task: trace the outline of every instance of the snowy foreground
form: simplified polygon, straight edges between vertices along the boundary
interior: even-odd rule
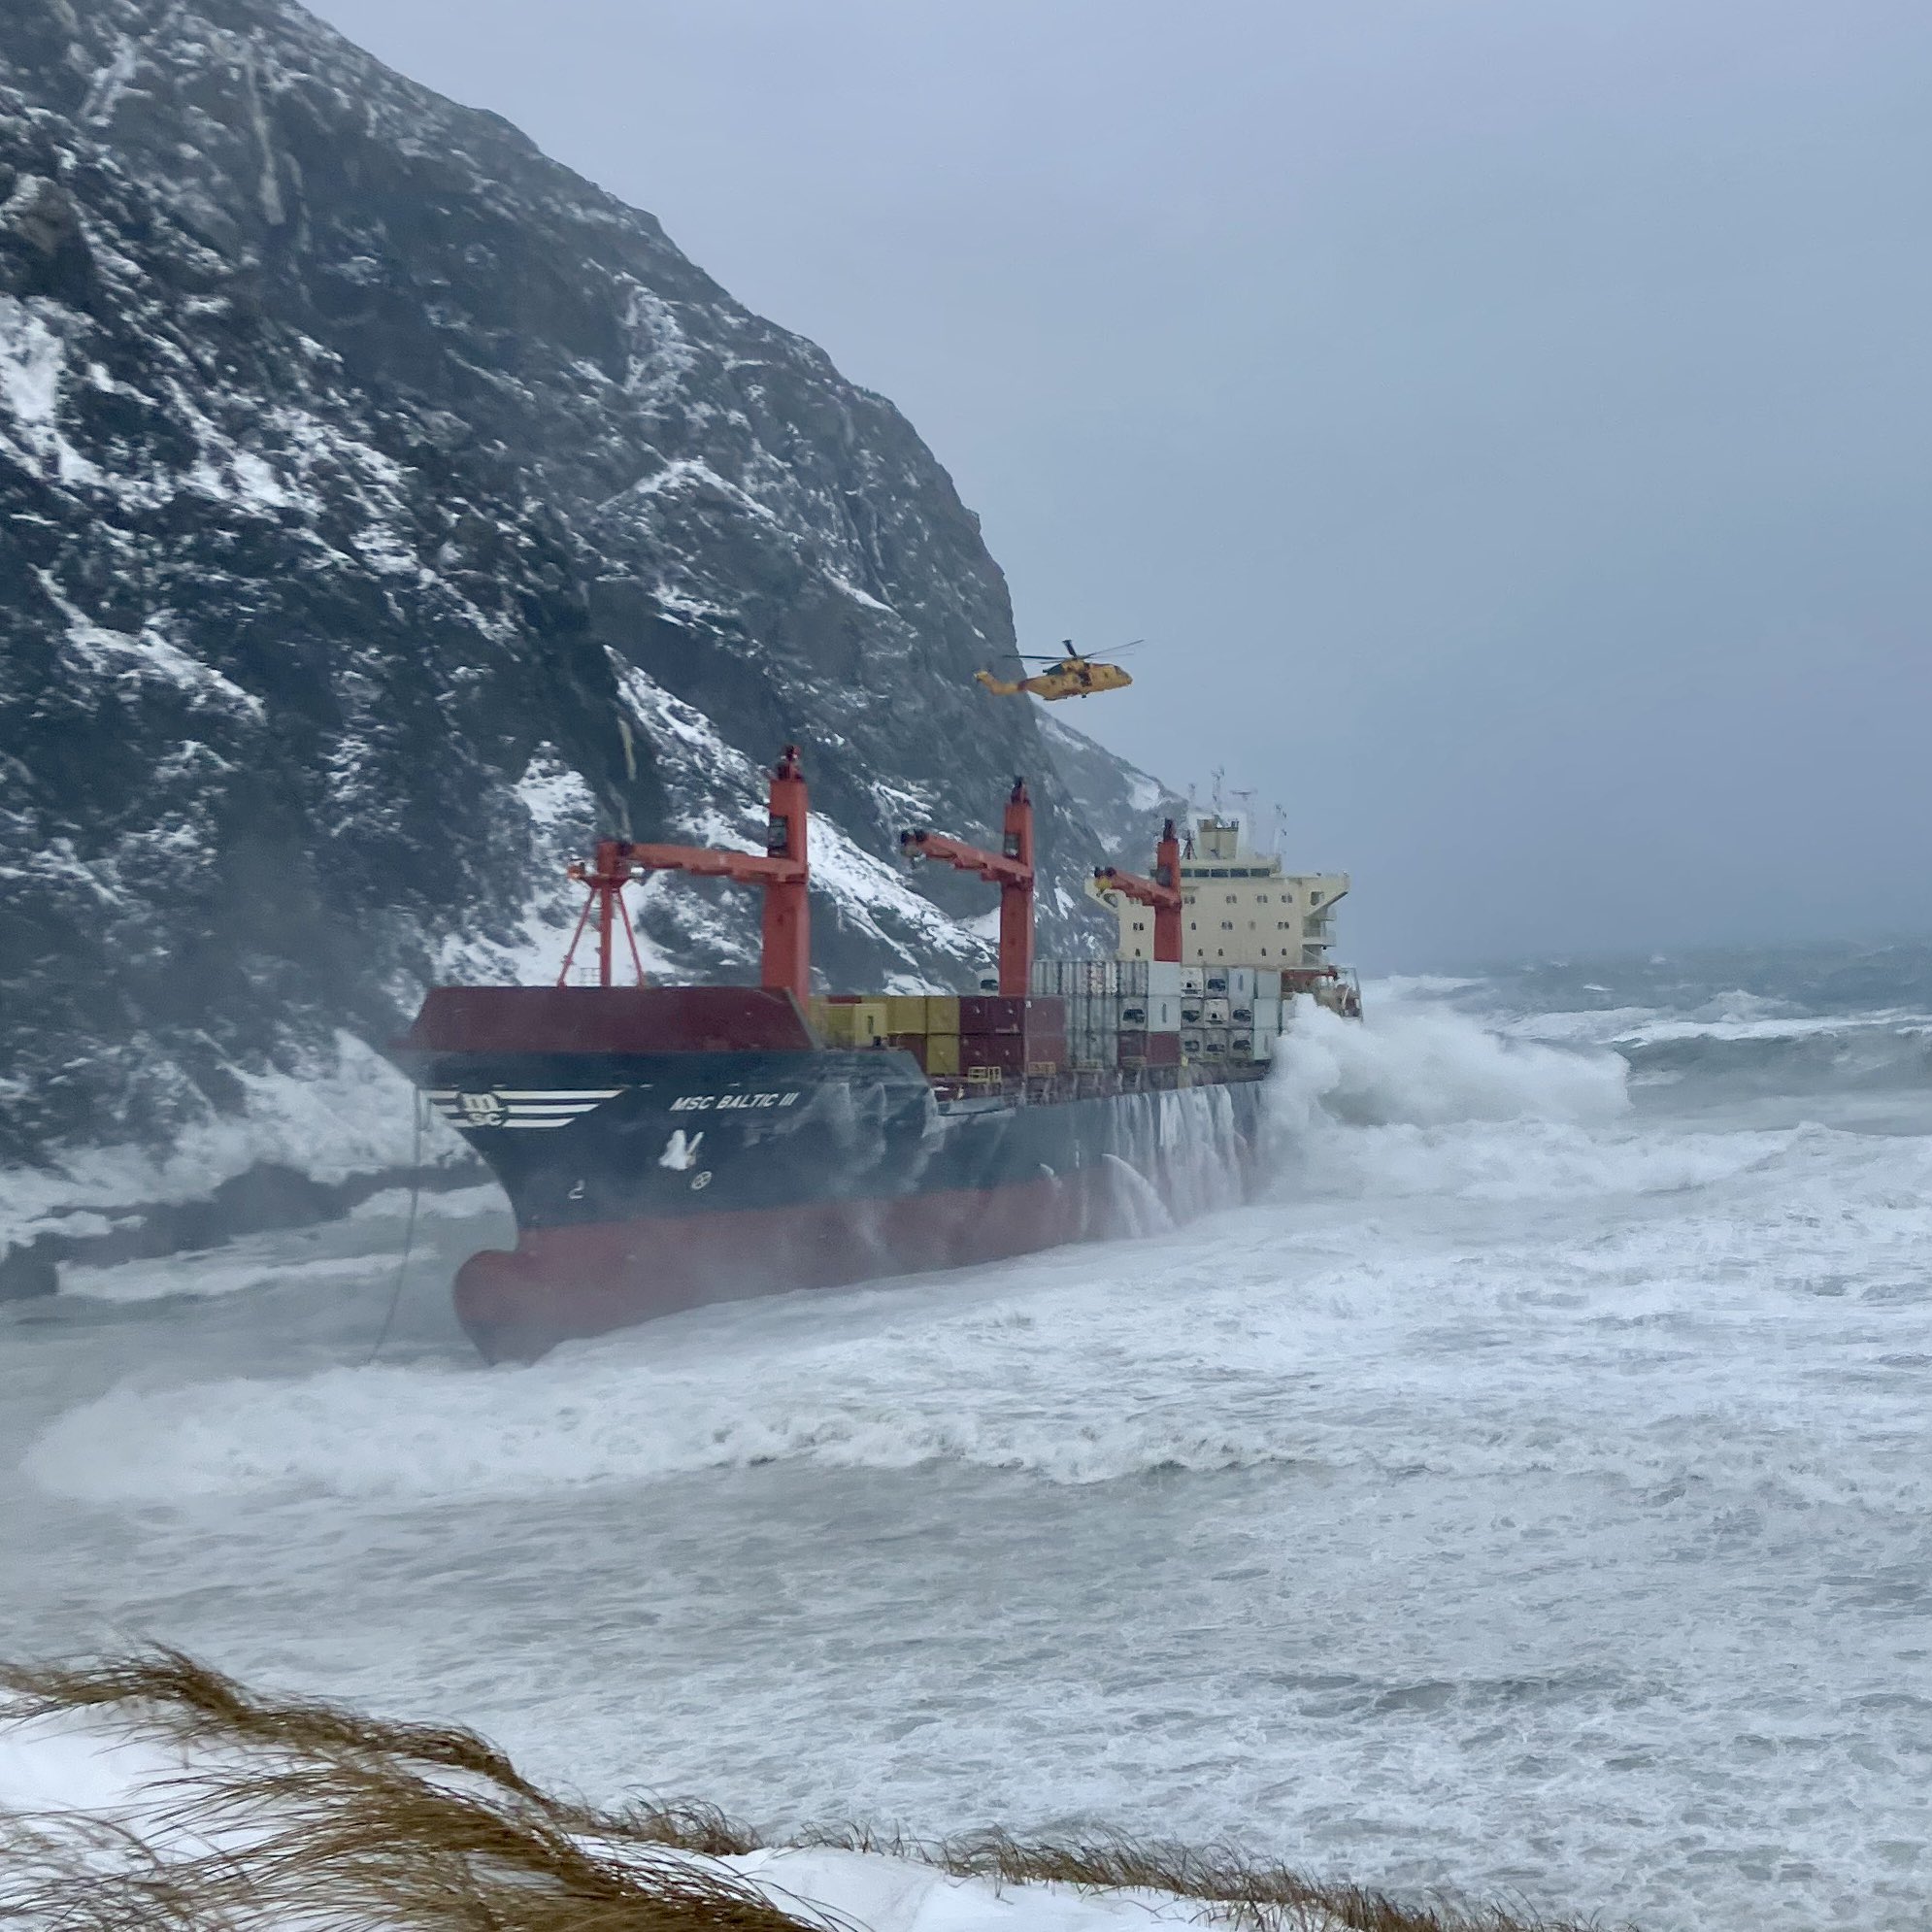
[[[168,1737],[167,1713],[143,1712],[125,1725],[92,1715],[39,1715],[0,1701],[0,1915],[10,1923],[90,1924],[103,1911],[103,1896],[117,1883],[147,1886],[157,1871],[184,1871],[211,1854],[225,1876],[239,1871],[264,1888],[253,1909],[221,1917],[223,1925],[268,1928],[313,1922],[316,1895],[283,1896],[275,1869],[286,1858],[290,1816],[313,1818],[325,1831],[342,1821],[308,1791],[309,1812],[267,1798],[235,1803],[239,1782],[331,1777],[349,1760],[296,1750],[195,1745]],[[1155,1922],[1231,1923],[1233,1906],[1141,1886],[1108,1888],[957,1875],[920,1857],[829,1846],[775,1847],[712,1856],[683,1847],[613,1844],[589,1826],[572,1828],[573,1839],[645,1887],[697,1885],[698,1915],[743,1932],[746,1903],[772,1908],[765,1932],[800,1926],[846,1932],[1112,1932]],[[428,1786],[515,1817],[520,1808],[488,1781],[446,1769],[424,1780],[419,1767],[400,1771],[400,1788]],[[441,1922],[441,1912],[362,1913],[353,1883],[328,1902],[332,1923],[405,1928]],[[1327,1932],[1348,1922],[1312,1902],[1272,1910],[1266,1919],[1282,1932]],[[392,1864],[412,1856],[406,1831],[396,1831],[376,1856]],[[499,1866],[490,1880],[528,1894],[529,1875]]]

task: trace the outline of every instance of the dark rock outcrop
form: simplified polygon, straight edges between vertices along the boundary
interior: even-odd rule
[[[457,107],[391,72],[283,0],[14,0],[0,14],[0,1162],[36,1162],[72,1146],[163,1139],[245,1107],[254,1081],[329,1062],[343,1033],[380,1042],[427,979],[553,959],[562,859],[599,829],[757,840],[760,766],[785,738],[803,744],[819,812],[817,957],[835,984],[972,977],[985,895],[949,876],[907,883],[885,861],[907,821],[983,833],[1014,772],[1028,772],[1042,804],[1049,939],[1090,917],[1078,889],[1097,846],[1024,704],[990,702],[969,680],[1014,644],[1006,585],[945,472],[891,404],[844,381],[817,348],[749,313],[672,247],[657,224],[553,163],[500,118]],[[744,898],[664,883],[646,895],[643,927],[667,972],[743,971],[756,925]]]

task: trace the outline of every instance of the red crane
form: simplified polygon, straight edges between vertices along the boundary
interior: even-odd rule
[[[790,992],[803,1007],[810,998],[808,795],[795,746],[788,745],[771,775],[765,855],[716,849],[613,840],[599,841],[591,865],[572,864],[568,877],[589,886],[589,893],[556,983],[566,985],[579,944],[594,914],[597,922],[598,985],[612,986],[615,936],[620,928],[629,948],[638,985],[647,983],[622,893],[631,878],[655,871],[677,871],[763,887],[761,986]]]
[[[1151,908],[1155,912],[1153,960],[1179,963],[1183,958],[1181,867],[1180,845],[1174,820],[1167,819],[1156,850],[1154,875],[1151,880],[1111,868],[1097,868],[1093,878],[1107,889],[1119,892],[1135,902]]]
[[[901,834],[902,852],[910,861],[933,857],[1000,886],[998,990],[1001,997],[1023,998],[1029,995],[1033,950],[1034,869],[1033,810],[1023,778],[1016,777],[1005,808],[1002,852],[991,853],[938,833],[921,829]]]

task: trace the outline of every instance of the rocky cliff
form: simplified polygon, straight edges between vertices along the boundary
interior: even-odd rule
[[[1028,773],[1041,802],[1049,941],[1087,918],[1078,882],[1107,838],[1084,815],[1027,704],[989,701],[970,679],[1014,647],[1005,583],[945,471],[891,404],[845,381],[816,347],[744,310],[637,212],[550,161],[499,117],[460,108],[396,75],[283,0],[9,0],[0,23],[0,1165],[42,1164],[74,1148],[203,1141],[235,1168],[275,1082],[354,1088],[378,1064],[352,1044],[382,1041],[428,979],[552,963],[567,902],[559,866],[598,830],[758,843],[761,767],[786,738],[802,743],[815,794],[816,957],[833,984],[971,981],[985,953],[984,892],[951,877],[906,880],[887,860],[906,822],[984,833],[1014,772]],[[755,908],[717,888],[661,880],[645,893],[641,921],[659,970],[686,977],[744,970],[754,954]],[[1085,746],[1068,769],[1106,807],[1153,788]]]

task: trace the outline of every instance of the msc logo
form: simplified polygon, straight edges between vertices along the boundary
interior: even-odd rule
[[[428,1096],[438,1116],[460,1130],[517,1129],[559,1129],[617,1095],[623,1088],[604,1089],[507,1089],[470,1092],[453,1089],[431,1089]]]

